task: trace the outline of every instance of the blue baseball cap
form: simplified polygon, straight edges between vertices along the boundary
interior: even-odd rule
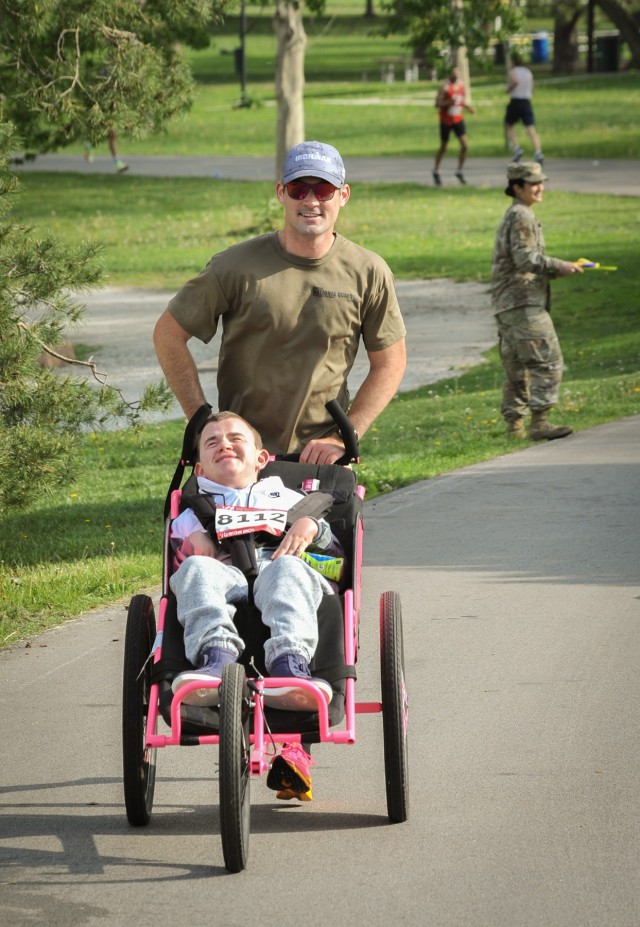
[[[294,180],[304,177],[310,177],[319,178],[329,182],[338,188],[342,187],[345,182],[345,168],[341,157],[336,148],[328,144],[317,141],[305,141],[291,148],[285,157],[282,173],[282,183],[286,184]]]

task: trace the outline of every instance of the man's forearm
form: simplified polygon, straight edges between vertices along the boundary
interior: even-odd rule
[[[395,395],[402,381],[406,366],[406,352],[404,339],[383,352],[369,352],[371,366],[367,376],[358,390],[349,409],[349,418],[359,435],[362,436]]]
[[[368,352],[370,367],[369,372],[359,389],[348,411],[348,417],[359,436],[362,436],[379,414],[394,396],[402,380],[406,364],[406,352],[404,338],[391,347],[377,352]],[[301,463],[332,464],[342,457],[344,452],[342,442],[335,433],[327,437],[310,441],[303,449],[300,456]]]
[[[206,401],[195,362],[187,345],[184,332],[167,312],[159,320],[154,331],[154,345],[159,362],[165,377],[188,420]]]

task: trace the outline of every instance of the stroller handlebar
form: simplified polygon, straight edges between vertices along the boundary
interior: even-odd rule
[[[325,407],[337,425],[339,433],[345,447],[345,454],[340,459],[336,461],[336,466],[359,461],[359,446],[357,434],[346,413],[336,400],[331,400],[325,404]]]

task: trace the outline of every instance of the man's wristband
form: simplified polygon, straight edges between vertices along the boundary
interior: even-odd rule
[[[352,426],[351,425],[357,444],[360,440],[360,436],[357,430]],[[338,438],[343,444],[344,446],[344,442],[340,433],[335,433],[329,437],[334,438]]]

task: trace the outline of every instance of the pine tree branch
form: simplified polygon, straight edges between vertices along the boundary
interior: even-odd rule
[[[27,333],[42,349],[47,354],[70,365],[80,366],[88,368],[96,382],[103,388],[113,391],[119,398],[124,407],[130,409],[133,413],[137,413],[140,406],[140,402],[131,402],[126,400],[121,389],[109,383],[108,378],[109,374],[98,370],[97,365],[92,356],[89,357],[88,361],[83,361],[77,358],[71,358],[56,351],[35,335],[28,324],[18,320],[18,327]]]

